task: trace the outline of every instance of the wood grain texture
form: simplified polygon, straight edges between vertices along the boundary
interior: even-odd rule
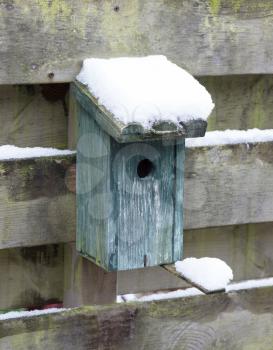
[[[48,245],[36,247],[8,249],[0,251],[0,273],[1,277],[0,290],[0,311],[4,310],[20,308],[37,308],[48,303],[61,302],[63,299],[63,245]]]
[[[66,102],[68,85],[64,84],[54,84],[56,85],[33,86],[35,85],[19,86],[0,86],[0,125],[3,125],[0,129],[0,145],[5,144],[12,144],[22,147],[32,147],[37,146],[46,147],[67,148],[67,127]]]
[[[185,221],[184,228],[188,229],[193,228],[198,228],[249,223],[266,222],[272,221],[273,215],[272,199],[273,191],[273,142],[267,142],[269,143],[232,145],[186,149],[185,178],[185,188],[184,209]]]
[[[143,349],[151,350],[155,349],[162,350],[172,349],[215,350],[242,350],[255,349],[268,350],[272,349],[273,333],[273,287],[264,288],[230,293],[224,293],[173,300],[108,306],[104,307],[88,307],[75,309],[57,314],[19,319],[0,321],[0,347],[6,350],[58,349],[63,350],[107,349],[120,350],[127,349],[134,350]]]
[[[41,158],[25,160],[7,161],[0,162],[0,245],[1,249],[5,248],[31,246],[54,243],[60,243],[74,240],[75,228],[75,196],[73,192],[75,188],[75,168],[73,167],[74,159],[70,157],[57,157],[53,158]]]
[[[273,107],[273,75],[239,75],[235,76],[199,77],[198,79],[207,89],[211,93],[215,106],[208,120],[208,130],[243,129],[259,128],[260,129],[273,129],[273,123],[272,113]]]
[[[10,3],[2,2],[0,8],[1,22],[0,26],[1,56],[0,83],[4,84],[72,81],[80,68],[81,61],[88,57],[101,57],[156,54],[165,54],[173,61],[196,75],[211,75],[272,73],[272,63],[273,49],[271,38],[273,27],[272,15],[273,7],[271,0],[252,0],[246,1],[212,0],[189,2],[157,0],[149,1],[135,0],[131,1],[121,0],[118,5],[109,0],[102,3],[94,0],[87,3],[83,0],[75,1],[54,0],[50,2],[46,0],[38,0],[34,2],[28,0],[23,2],[17,1]]]

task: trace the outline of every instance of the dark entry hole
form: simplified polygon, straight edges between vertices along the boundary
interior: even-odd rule
[[[137,173],[140,178],[144,178],[148,176],[154,169],[154,166],[152,162],[148,159],[142,159],[138,164],[137,169]]]

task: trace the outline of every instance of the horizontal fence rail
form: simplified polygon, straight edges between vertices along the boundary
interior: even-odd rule
[[[89,57],[135,56],[160,53],[168,56],[171,60],[190,71],[193,75],[219,75],[272,73],[272,65],[273,47],[271,37],[273,30],[273,5],[271,0],[225,1],[199,0],[189,2],[156,0],[134,1],[119,0],[118,6],[109,1],[100,2],[93,0],[87,3],[83,0],[79,1],[56,1],[50,2],[43,0],[35,2],[29,0],[22,2],[15,2],[11,4],[4,2],[0,4],[0,15],[2,20],[0,26],[1,55],[0,84],[44,83],[53,82],[67,82],[73,80],[80,69],[82,60]]]
[[[79,308],[59,313],[26,318],[0,321],[0,347],[4,349],[28,350],[37,348],[41,350],[48,349],[82,350],[88,349],[155,349],[161,350],[172,349],[200,349],[205,350],[216,349],[244,349],[249,348],[270,349],[272,345],[273,331],[273,287],[268,287],[229,293],[220,293],[212,295],[144,303]]]

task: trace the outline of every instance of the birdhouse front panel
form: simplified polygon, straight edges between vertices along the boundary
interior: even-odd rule
[[[165,140],[145,142],[119,143],[101,128],[91,114],[82,107],[78,107],[79,121],[79,137],[77,157],[77,248],[82,254],[107,270],[125,270],[171,263],[181,258],[183,227],[182,217],[183,207],[183,175],[184,153],[184,139],[169,141]]]

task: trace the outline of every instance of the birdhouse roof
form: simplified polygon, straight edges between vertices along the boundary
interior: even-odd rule
[[[127,142],[132,142],[150,140],[161,140],[162,138],[173,139],[184,137],[184,138],[201,137],[205,135],[207,124],[207,122],[201,119],[190,120],[186,122],[182,122],[178,125],[170,121],[162,121],[156,122],[148,129],[144,128],[141,123],[135,122],[130,122],[126,124],[117,119],[103,106],[99,104],[97,99],[91,94],[85,86],[78,82],[73,82],[72,86],[72,90],[76,98],[82,107],[93,116],[96,121],[101,128],[110,135],[118,142],[122,143]]]
[[[169,61],[163,56],[146,56],[148,57],[103,59],[88,59],[84,61],[82,69],[74,85],[74,90],[78,100],[84,108],[91,112],[99,125],[119,142],[141,141],[147,139],[153,139],[204,136],[207,125],[206,121],[214,105],[208,92],[199,82],[186,71]]]

